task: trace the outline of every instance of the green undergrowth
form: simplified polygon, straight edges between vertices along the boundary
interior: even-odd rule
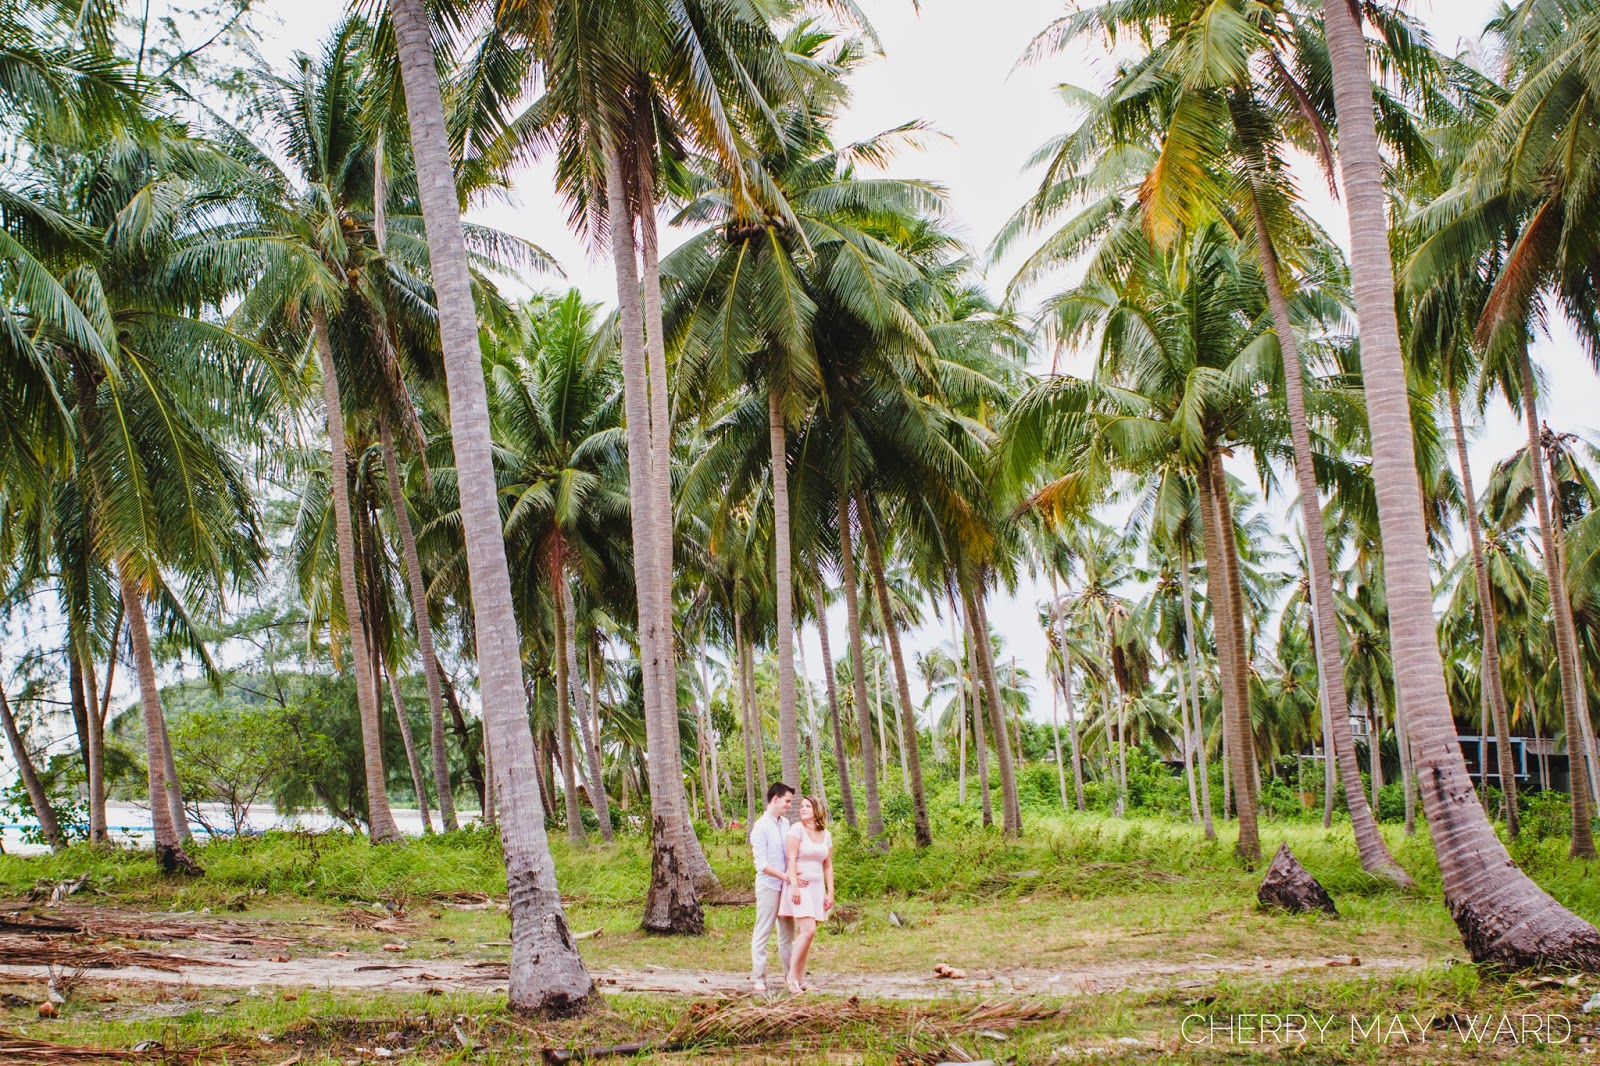
[[[1263,868],[1248,869],[1234,854],[1231,827],[1224,826],[1218,841],[1207,841],[1196,827],[1170,820],[1069,814],[1030,819],[1020,840],[1006,840],[997,830],[935,826],[935,845],[920,850],[905,843],[875,850],[848,829],[837,834],[836,877],[840,901],[909,900],[951,905],[1017,898],[1095,899],[1133,895],[1230,897],[1253,891]],[[498,837],[484,831],[464,831],[375,847],[353,834],[285,832],[194,846],[194,854],[206,870],[204,877],[163,877],[148,852],[74,847],[58,855],[0,857],[0,893],[15,899],[44,881],[57,882],[87,874],[92,891],[134,902],[181,908],[224,907],[253,895],[345,902],[437,898],[479,893],[503,897],[505,881]],[[1261,836],[1265,856],[1286,840],[1297,857],[1339,899],[1438,898],[1439,874],[1427,836],[1385,830],[1391,847],[1418,885],[1405,894],[1363,872],[1348,827],[1265,822]],[[649,845],[638,835],[622,835],[616,844],[572,845],[556,837],[550,843],[563,896],[579,905],[630,907],[641,901],[648,883]],[[1568,859],[1560,838],[1516,843],[1513,856],[1545,889],[1589,919],[1600,917],[1600,878],[1591,877],[1590,865]],[[726,891],[749,892],[754,876],[742,832],[706,830],[701,839]]]

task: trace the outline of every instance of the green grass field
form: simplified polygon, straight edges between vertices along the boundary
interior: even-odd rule
[[[1021,1062],[1265,1059],[1295,1053],[1321,1062],[1564,1061],[1600,1044],[1600,1027],[1579,1009],[1596,990],[1588,977],[1567,985],[1532,975],[1485,975],[1466,961],[1442,900],[1427,838],[1391,833],[1390,843],[1418,886],[1401,892],[1363,874],[1343,828],[1267,823],[1264,849],[1284,840],[1336,898],[1339,919],[1260,911],[1253,896],[1261,875],[1183,822],[1075,816],[1030,819],[1024,839],[1010,843],[991,830],[946,831],[933,848],[874,854],[843,837],[837,855],[840,914],[817,940],[812,972],[864,989],[860,1001],[825,996],[772,1002],[616,991],[577,1019],[531,1021],[506,1015],[503,994],[435,988],[432,994],[287,987],[214,988],[122,982],[115,971],[88,971],[54,1020],[38,1020],[42,982],[10,973],[0,1005],[0,1027],[63,1043],[129,1050],[144,1041],[200,1052],[202,1061],[274,1064],[379,1061],[378,1048],[406,1062],[521,1062],[539,1048],[692,1039],[693,1049],[649,1054],[633,1061],[929,1063],[970,1059]],[[199,847],[205,878],[163,879],[145,854],[75,848],[56,856],[0,858],[0,894],[18,911],[35,887],[89,875],[60,912],[130,916],[186,912],[296,939],[286,953],[440,966],[504,960],[510,925],[504,910],[471,902],[504,893],[496,839],[466,832],[377,849],[352,836],[284,834]],[[667,970],[727,977],[748,971],[750,906],[709,906],[705,937],[650,937],[637,929],[649,857],[643,840],[627,836],[614,845],[552,843],[569,921],[574,931],[604,930],[580,945],[597,976]],[[1592,921],[1600,917],[1600,889],[1586,867],[1564,859],[1564,841],[1549,839],[1519,847],[1518,858],[1557,897]],[[712,834],[704,842],[730,900],[749,892],[753,876],[740,835]],[[1567,1039],[1552,1044],[1554,1029],[1518,1042],[1471,1039],[1498,1016],[1568,1018]],[[1026,1003],[1026,1016],[983,1024],[962,1019],[980,1002]],[[402,915],[404,935],[365,927],[350,914],[381,904]],[[930,979],[935,962],[968,972],[958,992]],[[1310,1040],[1283,1035],[1283,1016],[1312,1019]],[[925,1002],[904,993],[905,983],[927,988]],[[772,1040],[774,1024],[793,1039]]]

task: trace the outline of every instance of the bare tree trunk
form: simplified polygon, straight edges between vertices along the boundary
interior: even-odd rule
[[[568,840],[579,845],[585,841],[572,739],[571,708],[568,696],[572,690],[572,679],[566,651],[569,639],[567,612],[565,608],[565,574],[559,543],[553,552],[550,564],[551,590],[556,599],[551,605],[555,631],[553,655],[555,670],[555,708]]]
[[[1210,785],[1202,707],[1200,699],[1199,660],[1189,563],[1186,549],[1180,559],[1180,574],[1188,664],[1190,675],[1190,694],[1194,724],[1194,736],[1197,753],[1202,805],[1202,818],[1206,839],[1216,840]]]
[[[564,651],[569,688],[579,727],[578,736],[582,747],[591,806],[595,812],[603,841],[610,843],[615,840],[603,776],[603,769],[598,739],[592,729],[592,721],[577,652],[577,618],[571,590],[566,580],[564,561],[558,586],[559,610],[563,617],[565,634]]]
[[[1600,802],[1600,780],[1595,747],[1595,738],[1589,713],[1587,685],[1582,654],[1571,612],[1570,592],[1566,585],[1568,569],[1560,491],[1560,479],[1553,446],[1546,450],[1549,462],[1551,531],[1555,549],[1556,573],[1561,577],[1566,621],[1563,631],[1576,677],[1576,715],[1580,728],[1580,743],[1589,791],[1591,816],[1596,802]],[[1540,438],[1549,433],[1546,427]]]
[[[990,629],[984,604],[984,593],[980,585],[965,589],[977,652],[978,660],[989,702],[989,725],[993,732],[1002,792],[1002,824],[1006,835],[1017,836],[1021,834],[1021,817],[1010,745],[1003,714],[1003,707],[989,639]]]
[[[1414,836],[1416,828],[1415,791],[1415,777],[1410,748],[1409,737],[1405,719],[1405,707],[1402,694],[1397,687],[1395,703],[1395,726],[1397,737],[1397,751],[1400,761],[1405,817],[1405,832],[1407,836]]]
[[[967,720],[966,681],[962,673],[962,662],[964,646],[962,628],[958,620],[959,612],[954,593],[946,588],[951,612],[950,616],[952,637],[952,667],[956,696],[958,745],[958,803],[963,806],[966,802],[967,782]]]
[[[110,843],[106,812],[106,796],[104,754],[104,725],[108,708],[98,700],[96,669],[92,656],[84,649],[73,650],[69,646],[69,655],[81,655],[87,719],[88,763],[87,787],[90,813],[89,838],[92,844],[103,845]],[[109,646],[106,693],[108,699],[113,680],[124,614],[119,601],[118,613]]]
[[[1208,592],[1213,601],[1223,697],[1223,711],[1227,726],[1225,737],[1234,803],[1239,821],[1238,853],[1250,863],[1261,859],[1255,797],[1251,785],[1252,770],[1249,756],[1252,745],[1247,680],[1238,676],[1241,658],[1235,646],[1240,634],[1232,623],[1236,607],[1230,573],[1231,556],[1220,514],[1229,507],[1226,483],[1218,485],[1214,469],[1220,467],[1214,452],[1200,476],[1202,499],[1202,521],[1208,577]]]
[[[0,723],[3,727],[28,797],[39,825],[41,838],[54,851],[60,851],[66,846],[67,840],[61,829],[53,807],[17,725],[4,689],[0,686]],[[87,714],[95,713],[91,708]]]
[[[822,798],[826,795],[820,750],[822,741],[822,728],[806,668],[803,638],[803,634],[796,649],[798,675],[805,685],[805,699],[809,728],[811,756],[812,794]]]
[[[652,932],[698,934],[704,931],[704,916],[685,853],[681,754],[678,733],[670,594],[671,509],[669,496],[663,512],[659,479],[666,473],[667,456],[655,457],[651,421],[652,399],[646,335],[626,173],[618,144],[606,145],[607,191],[611,243],[618,288],[633,542],[635,556],[639,646],[645,696],[645,716],[652,823],[652,873],[642,926]]]
[[[1345,203],[1350,217],[1352,279],[1361,332],[1361,359],[1372,442],[1373,477],[1377,493],[1396,682],[1402,691],[1429,826],[1437,854],[1446,899],[1472,959],[1519,969],[1536,965],[1600,969],[1600,933],[1559,904],[1516,868],[1477,803],[1455,733],[1432,610],[1430,563],[1412,432],[1413,426],[1395,308],[1395,290],[1386,214],[1388,201],[1377,138],[1367,50],[1357,11],[1348,3],[1324,3],[1324,25],[1332,69]]]
[[[1527,457],[1540,534],[1561,683],[1561,694],[1571,772],[1571,857],[1587,859],[1596,858],[1591,821],[1591,794],[1582,724],[1580,718],[1580,687],[1584,684],[1575,652],[1570,602],[1556,540],[1543,459],[1544,451],[1537,414],[1536,385],[1525,342],[1520,353],[1521,400],[1528,444]]]
[[[868,703],[857,578],[854,562],[850,496],[842,490],[838,496],[838,512],[841,582],[846,600],[849,647],[852,671],[852,684],[859,728],[866,807],[867,836],[875,846],[881,844],[884,832],[879,793],[877,754],[874,750],[871,715]]]
[[[741,615],[735,611],[735,668],[737,675],[741,714],[741,734],[744,758],[744,771],[747,808],[746,830],[747,834],[759,815],[758,791],[752,734],[754,730],[752,698],[746,666],[747,662],[747,646],[743,634]],[[764,781],[759,788],[766,788]]]
[[[402,838],[389,808],[379,730],[379,711],[365,618],[356,577],[356,553],[349,492],[348,458],[341,401],[326,313],[320,307],[312,310],[314,340],[322,372],[322,389],[331,454],[331,486],[334,510],[341,596],[345,611],[361,727],[370,839],[374,843],[399,842]]]
[[[919,848],[931,845],[932,839],[920,760],[920,745],[908,677],[896,622],[892,613],[881,546],[871,512],[864,499],[858,496],[856,503],[870,570],[878,598],[880,612],[893,666],[900,704],[900,744],[902,768],[906,775],[907,789],[913,801],[915,835]]]
[[[778,666],[778,733],[783,779],[800,785],[800,768],[794,650],[794,593],[791,555],[790,506],[787,471],[786,438],[782,398],[775,387],[768,395],[770,462],[773,485],[776,637]]]
[[[711,710],[712,696],[706,659],[703,653],[700,659],[701,683],[704,703],[703,709],[697,708],[710,774],[710,785],[706,790],[708,816],[713,825],[719,829],[726,828],[726,818],[723,806],[722,781],[719,765],[719,756]]]
[[[572,940],[561,903],[533,778],[534,751],[520,676],[520,652],[492,462],[486,390],[459,206],[430,27],[423,0],[389,0],[407,108],[419,198],[426,231],[446,372],[463,530],[471,588],[486,737],[490,737],[498,779],[491,798],[504,806],[500,826],[506,866],[512,924],[509,1005],[513,1011],[571,1010],[590,996],[594,986]]]
[[[1064,810],[1070,809],[1066,781],[1065,761],[1061,739],[1061,734],[1059,717],[1061,697],[1068,683],[1065,676],[1068,666],[1065,647],[1057,649],[1063,663],[1059,675],[1048,678],[1051,688],[1052,734],[1054,753],[1057,770],[1059,795]],[[1053,605],[1056,597],[1052,595]]]
[[[817,587],[817,607],[819,638],[823,660],[825,685],[828,701],[832,736],[844,818],[847,825],[857,829],[858,823],[843,731],[833,659],[831,653],[825,584],[819,576]]]
[[[445,737],[443,692],[435,649],[428,603],[414,531],[405,497],[391,429],[387,416],[380,412],[379,424],[386,480],[388,484],[391,510],[400,537],[414,624],[417,635],[419,656],[429,698],[431,734],[430,739],[430,755],[443,831],[454,832],[459,828],[452,791]]]
[[[451,716],[451,729],[455,733],[466,763],[467,775],[479,799],[480,811],[487,808],[487,770],[480,756],[482,744],[473,742],[467,722],[455,693],[453,679],[445,676],[443,670],[438,668],[444,702]],[[439,662],[434,658],[436,668]]]
[[[1199,801],[1193,747],[1194,732],[1191,727],[1185,671],[1180,663],[1173,663],[1178,685],[1178,710],[1183,739],[1181,751],[1191,807],[1191,822],[1198,825],[1200,821]]]
[[[987,827],[993,824],[992,801],[989,782],[986,731],[984,724],[983,697],[980,693],[980,669],[978,665],[977,636],[970,602],[963,587],[963,616],[965,623],[968,667],[967,678],[969,689],[972,729],[977,767],[983,826]]]
[[[127,621],[140,693],[141,707],[146,736],[147,777],[152,823],[154,849],[158,865],[163,872],[202,873],[199,865],[188,855],[172,818],[165,769],[163,714],[144,610],[144,592],[127,573],[123,563],[119,568],[124,614]]]
[[[385,664],[385,675],[404,748],[413,785],[417,798],[420,819],[424,835],[432,835],[434,831],[424,777],[407,714],[394,671]]]

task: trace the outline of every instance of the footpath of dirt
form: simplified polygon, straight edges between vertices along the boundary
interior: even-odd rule
[[[892,999],[923,999],[1001,992],[1011,996],[1056,997],[1203,985],[1222,977],[1271,979],[1292,973],[1310,977],[1358,964],[1364,972],[1388,972],[1419,968],[1427,962],[1419,956],[1354,960],[1336,957],[1235,960],[1209,959],[1167,963],[1141,962],[1052,971],[1025,969],[980,972],[956,978],[941,978],[932,973],[814,974],[811,979],[818,993]],[[493,990],[506,982],[505,964],[491,961],[407,960],[347,953],[331,956],[234,958],[167,953],[161,969],[136,964],[93,971],[95,982],[174,985],[216,988],[260,987],[360,991]],[[736,994],[750,991],[748,975],[729,972],[647,966],[644,970],[599,969],[593,975],[604,992],[635,992],[695,996]],[[45,980],[49,973],[44,965],[0,963],[0,980]]]

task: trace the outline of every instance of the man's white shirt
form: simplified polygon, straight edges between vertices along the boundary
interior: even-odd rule
[[[751,842],[757,887],[782,892],[786,883],[763,872],[766,867],[787,872],[786,840],[789,824],[787,819],[767,813],[762,815],[752,827]]]

